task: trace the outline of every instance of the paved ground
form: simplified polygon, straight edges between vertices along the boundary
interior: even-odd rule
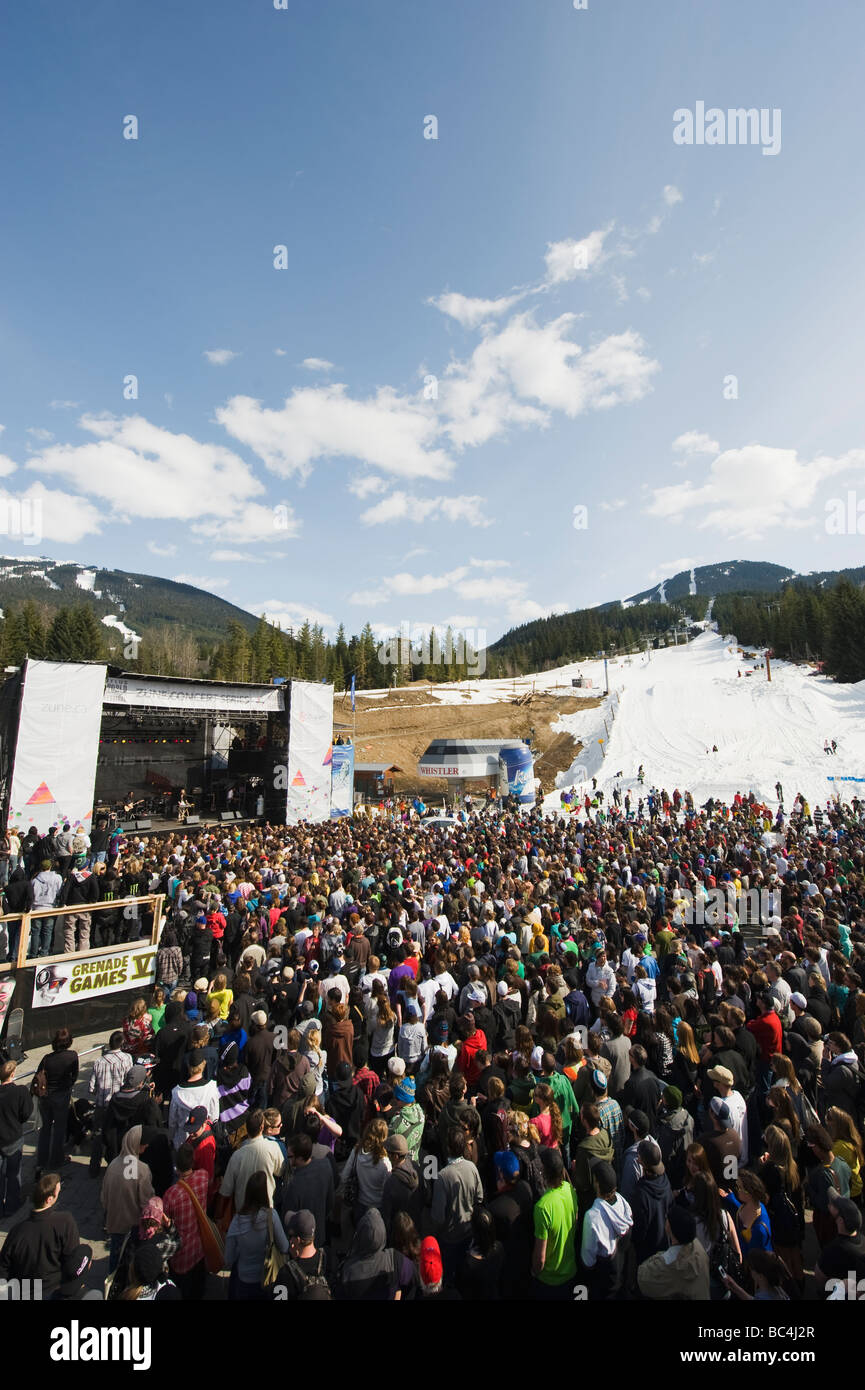
[[[93,1248],[93,1265],[86,1281],[89,1287],[101,1289],[108,1272],[108,1245],[103,1226],[103,1212],[100,1199],[101,1180],[89,1176],[89,1141],[85,1140],[81,1148],[72,1150],[70,1162],[61,1169],[62,1186],[59,1204],[74,1215],[78,1224],[82,1242]],[[29,1196],[36,1168],[35,1145],[39,1117],[34,1116],[25,1145],[22,1169],[22,1194],[25,1200],[16,1216],[0,1219],[0,1241],[20,1221],[26,1218],[29,1210]],[[73,1099],[87,1096],[92,1063],[100,1054],[106,1034],[99,1034],[76,1038],[75,1047],[80,1057],[80,1072]],[[38,1063],[48,1049],[35,1049],[19,1066],[15,1080],[28,1086]],[[227,1275],[208,1278],[208,1299],[225,1298],[227,1290]]]

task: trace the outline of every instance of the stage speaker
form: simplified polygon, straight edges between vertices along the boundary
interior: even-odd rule
[[[136,824],[135,820],[130,822],[125,822],[120,825],[120,830],[125,833],[132,831],[136,829]]]
[[[186,821],[186,825],[196,825],[200,824],[200,815],[188,815]]]
[[[239,811],[235,811],[233,814],[235,820],[241,820],[245,819],[244,814]]]
[[[147,819],[143,820],[136,821],[136,830],[149,830],[153,828],[151,820]]]
[[[223,811],[219,813],[222,822],[232,821],[235,819],[235,815],[233,811]]]

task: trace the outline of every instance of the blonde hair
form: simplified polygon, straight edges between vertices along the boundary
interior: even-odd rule
[[[826,1118],[826,1127],[832,1139],[847,1143],[853,1148],[858,1158],[860,1166],[865,1162],[865,1153],[862,1142],[851,1116],[845,1111],[839,1107],[833,1106],[828,1110]]]

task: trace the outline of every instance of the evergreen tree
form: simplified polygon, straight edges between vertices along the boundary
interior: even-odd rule
[[[55,661],[75,661],[78,656],[78,637],[73,616],[69,608],[61,607],[57,611],[48,633],[45,645],[45,654],[47,659]]]
[[[88,606],[82,605],[74,610],[71,621],[78,645],[78,660],[99,662],[106,659],[106,643],[104,637],[104,627],[99,624],[92,609]]]

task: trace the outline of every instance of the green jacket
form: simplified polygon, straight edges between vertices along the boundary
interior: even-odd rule
[[[555,1072],[550,1076],[542,1079],[550,1085],[553,1092],[555,1101],[561,1112],[562,1118],[563,1136],[566,1142],[578,1117],[579,1111],[572,1085],[568,1078],[559,1072]]]

